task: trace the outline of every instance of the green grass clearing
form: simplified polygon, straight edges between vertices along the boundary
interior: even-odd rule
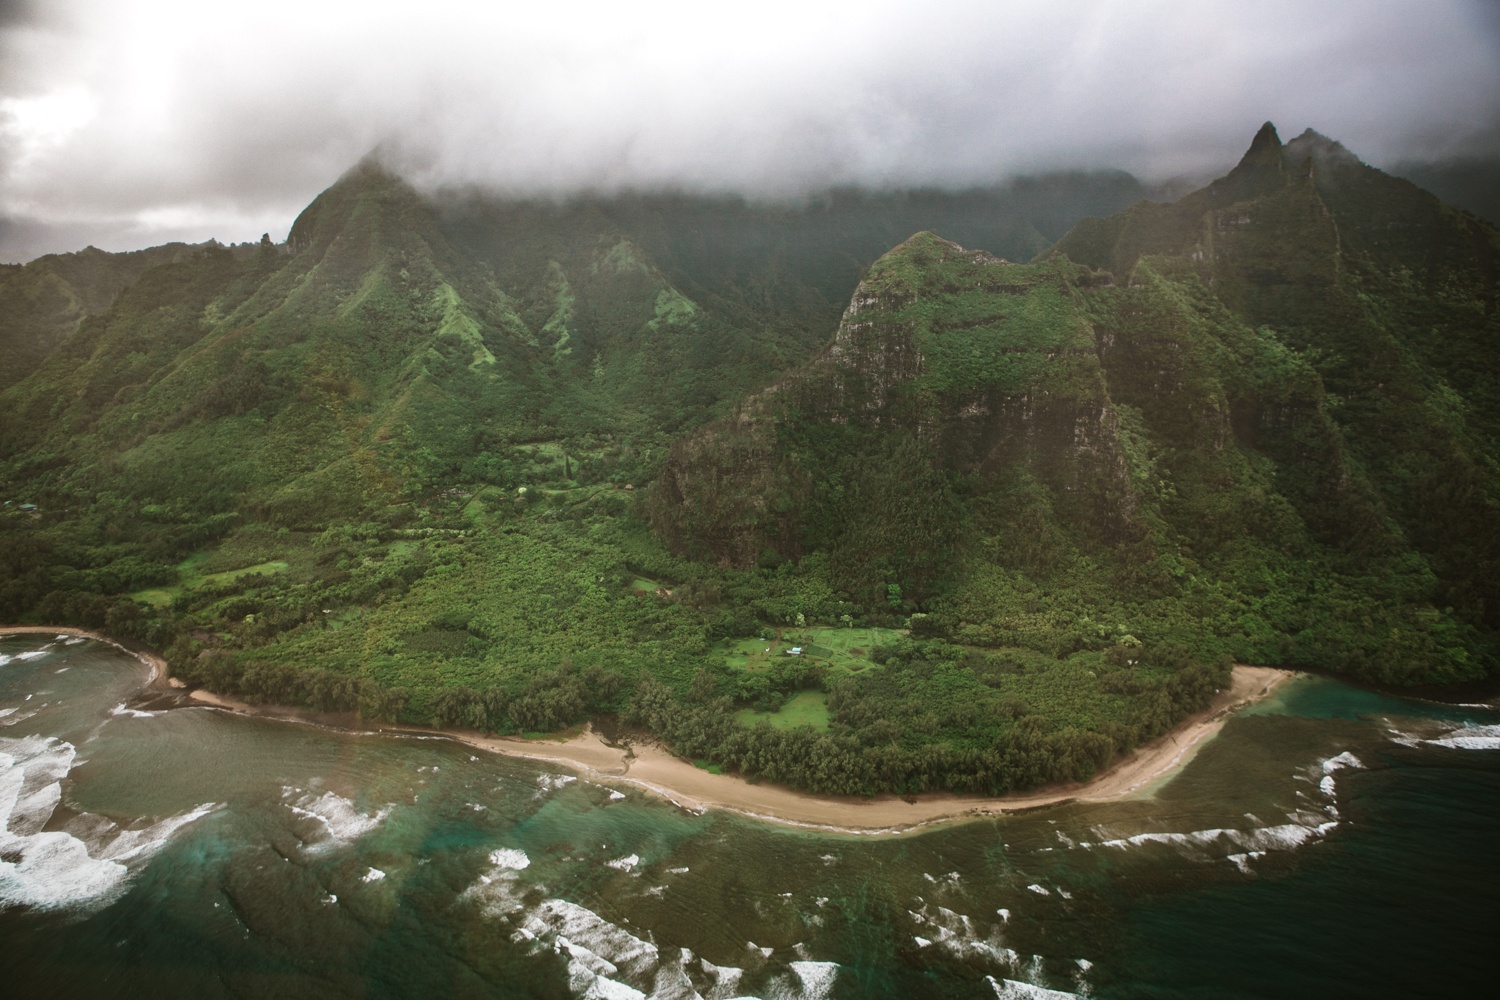
[[[829,727],[829,714],[826,695],[819,691],[803,691],[794,695],[776,712],[768,713],[745,709],[735,713],[735,718],[742,726],[753,727],[765,720],[774,728],[790,729],[802,726],[809,726],[818,731],[826,731]]]
[[[802,647],[804,657],[821,662],[832,669],[853,672],[880,667],[867,657],[874,646],[893,640],[901,635],[899,630],[880,628],[856,628],[812,627],[803,629],[784,629],[780,639],[770,640],[756,638],[724,640],[721,646],[726,663],[733,667],[753,671],[766,669],[774,659],[785,657],[791,648]]]
[[[181,587],[167,587],[165,588],[150,588],[134,592],[129,596],[136,601],[160,608],[170,606],[181,593]]]
[[[283,560],[270,560],[234,569],[204,574],[201,569],[218,555],[210,550],[193,554],[178,564],[176,568],[179,582],[175,585],[143,589],[130,594],[134,600],[159,608],[169,606],[184,594],[206,587],[220,587],[257,573],[271,575],[283,573],[289,568],[289,563]]]
[[[284,572],[288,567],[288,562],[280,560],[272,560],[237,569],[204,575],[192,586],[196,589],[207,586],[212,587],[222,586],[253,574],[261,574],[272,575]]]

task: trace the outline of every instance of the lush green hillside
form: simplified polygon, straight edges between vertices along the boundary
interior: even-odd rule
[[[1495,531],[1494,232],[1313,134],[1283,146],[1268,127],[1231,175],[1171,206],[1147,202],[1079,225],[1033,264],[1014,264],[1092,206],[1112,210],[1140,190],[1121,176],[1081,176],[968,194],[841,195],[797,208],[647,196],[553,204],[424,198],[374,163],[361,164],[302,213],[285,246],[166,248],[136,273],[114,259],[68,285],[78,304],[9,313],[30,373],[0,394],[0,617],[103,627],[165,648],[177,674],[232,694],[401,720],[535,732],[618,711],[695,757],[819,790],[1005,789],[1082,776],[1206,702],[1232,658],[1333,669],[1392,684],[1461,682],[1493,673]],[[52,262],[0,275],[36,300]],[[922,229],[934,225],[988,248],[972,252]]]
[[[886,595],[923,614],[922,631],[978,647],[1023,645],[1059,656],[1111,642],[1119,624],[1138,640],[1181,643],[1197,653],[1336,670],[1388,684],[1441,684],[1482,678],[1496,668],[1495,365],[1495,232],[1311,132],[1283,148],[1269,125],[1229,176],[1171,206],[1144,202],[1118,216],[1081,223],[1041,264],[1011,265],[922,233],[880,260],[860,285],[834,343],[810,365],[674,447],[653,500],[652,522],[676,552],[744,567],[785,556],[824,558],[833,586],[868,603]]]
[[[78,253],[45,256],[25,265],[0,265],[0,390],[18,381],[38,367],[42,360],[74,331],[85,318],[108,311],[118,295],[150,268],[189,256],[198,249],[179,243],[136,252],[113,254],[90,247]]]

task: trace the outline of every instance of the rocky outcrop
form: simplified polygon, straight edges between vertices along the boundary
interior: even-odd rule
[[[878,462],[890,440],[915,441],[929,468],[950,481],[974,482],[980,490],[1018,476],[1033,478],[1053,494],[1053,508],[1101,545],[1133,540],[1141,535],[1114,411],[1075,286],[1090,273],[1066,262],[1019,266],[921,232],[876,262],[853,296],[833,341],[805,367],[744,404],[735,417],[708,426],[674,446],[652,500],[653,525],[673,549],[731,565],[750,565],[768,549],[782,556],[803,554],[828,542],[809,521],[808,503],[818,494],[861,493],[847,481],[862,474],[844,459],[859,455]],[[820,523],[847,519],[849,511],[820,510]]]

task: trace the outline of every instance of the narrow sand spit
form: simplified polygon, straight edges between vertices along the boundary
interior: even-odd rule
[[[931,793],[906,798],[890,795],[870,797],[814,795],[771,784],[754,784],[736,775],[713,775],[655,744],[611,745],[589,727],[566,739],[529,739],[486,736],[475,731],[380,727],[383,732],[441,735],[489,751],[562,765],[603,784],[639,787],[691,811],[722,809],[787,825],[854,834],[896,834],[939,823],[1016,812],[1069,801],[1105,801],[1137,793],[1183,766],[1233,712],[1264,698],[1295,673],[1277,668],[1235,665],[1229,687],[1219,693],[1208,708],[1186,720],[1172,732],[1118,759],[1113,766],[1086,783],[1050,786],[1032,792],[996,797]],[[188,697],[201,705],[239,713],[326,725],[346,722],[349,716],[334,717],[249,703],[196,689]],[[165,661],[155,654],[80,628],[0,627],[0,634],[28,633],[84,636],[116,646],[151,667],[150,685],[159,689],[170,684]]]

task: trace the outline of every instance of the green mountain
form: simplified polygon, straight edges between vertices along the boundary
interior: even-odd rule
[[[108,311],[118,295],[149,269],[187,256],[198,249],[182,244],[172,244],[141,251],[113,255],[90,246],[79,253],[47,255],[25,265],[0,265],[0,390],[20,380],[74,331],[85,318]]]
[[[837,586],[868,601],[896,592],[922,606],[925,630],[966,645],[1013,645],[1044,629],[1059,656],[1089,641],[1087,621],[1126,619],[1132,634],[1250,660],[1337,670],[1389,684],[1453,683],[1493,673],[1497,624],[1496,405],[1495,230],[1370,167],[1312,131],[1283,146],[1268,123],[1231,174],[1171,205],[1143,202],[1111,218],[1084,221],[1034,264],[1017,266],[922,233],[878,261],[861,284],[832,343],[807,366],[674,447],[651,506],[654,526],[678,553],[739,566],[819,554]],[[1042,601],[1067,609],[1048,618]]]
[[[0,617],[93,626],[162,647],[179,677],[250,698],[422,723],[542,732],[606,712],[660,732],[680,753],[823,791],[1013,788],[1082,776],[1206,702],[1234,659],[1336,670],[1388,684],[1454,684],[1495,673],[1495,383],[1485,345],[1494,332],[1496,232],[1310,132],[1283,146],[1269,125],[1230,175],[1173,204],[1151,203],[1126,175],[1071,175],[955,194],[841,192],[796,207],[658,194],[545,203],[420,194],[372,161],[359,165],[306,208],[284,246],[190,247],[48,259],[0,274],[0,293],[33,304],[0,313],[0,329],[20,360],[0,398]],[[987,247],[969,251],[924,229]]]

